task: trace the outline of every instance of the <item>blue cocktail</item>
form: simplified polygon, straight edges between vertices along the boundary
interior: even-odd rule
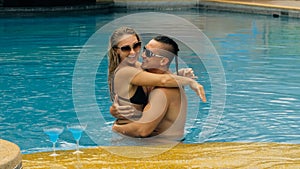
[[[75,150],[74,154],[80,153],[84,153],[80,151],[79,150],[79,141],[81,137],[83,131],[86,129],[87,125],[88,124],[70,124],[68,125],[67,126],[68,130],[72,133],[73,136],[76,141],[76,152]]]
[[[58,154],[56,154],[55,147],[57,141],[59,136],[63,131],[64,128],[63,127],[55,126],[51,126],[43,128],[44,133],[48,135],[51,142],[52,142],[53,146],[53,153],[49,155],[52,156],[58,156]]]

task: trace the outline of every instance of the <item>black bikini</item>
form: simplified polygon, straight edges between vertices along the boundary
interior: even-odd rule
[[[146,105],[148,101],[148,98],[144,91],[142,86],[138,86],[136,90],[136,91],[133,96],[129,99],[131,103],[138,104]]]
[[[148,97],[146,93],[144,91],[142,86],[137,86],[136,92],[134,94],[130,99],[125,98],[118,96],[119,99],[122,100],[135,104],[141,105],[145,106],[146,105],[148,101]],[[114,77],[113,75],[112,82],[112,94],[115,95],[116,93],[114,91]]]

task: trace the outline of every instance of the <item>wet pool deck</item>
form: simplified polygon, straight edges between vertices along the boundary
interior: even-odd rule
[[[85,153],[78,155],[71,154],[75,150],[59,151],[60,156],[55,157],[49,157],[49,152],[31,154],[27,155],[23,155],[23,164],[24,168],[37,169],[51,168],[68,169],[78,168],[87,169],[91,169],[108,168],[112,169],[116,168],[131,168],[146,169],[151,168],[160,169],[170,168],[175,169],[194,168],[192,169],[219,168],[243,168],[247,169],[262,168],[283,169],[287,168],[292,169],[298,169],[300,166],[300,146],[296,144],[262,143],[205,143],[201,144],[179,144],[171,149],[153,156],[152,157],[138,158],[134,158],[124,157],[124,152],[128,153],[128,155],[137,154],[137,152],[147,154],[157,151],[160,147],[109,147],[112,149],[118,149],[123,152],[123,157],[109,152],[109,148],[100,147],[84,149],[81,150]]]

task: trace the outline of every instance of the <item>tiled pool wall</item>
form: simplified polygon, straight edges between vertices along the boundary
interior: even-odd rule
[[[111,0],[103,0],[103,1],[92,4],[72,5],[68,5],[48,6],[26,6],[18,7],[8,6],[4,7],[3,5],[1,8],[1,1],[0,4],[0,16],[4,17],[17,15],[18,16],[26,16],[31,15],[46,14],[50,13],[52,14],[62,12],[89,12],[94,11],[105,12],[109,12],[109,10],[114,8],[114,2]]]
[[[114,5],[116,8],[121,7],[125,7],[129,9],[161,9],[165,10],[178,9],[193,8],[197,7],[201,0],[162,0],[164,1],[158,0],[151,0],[153,1],[147,0],[140,0],[142,1],[134,0],[129,0],[125,1],[121,0],[114,0]]]
[[[238,3],[239,1],[230,2],[219,0],[220,1],[208,0],[140,0],[72,0],[64,1],[64,3],[60,0],[48,0],[44,1],[36,0],[0,0],[0,15],[5,16],[18,14],[19,15],[31,13],[37,13],[69,11],[77,12],[78,11],[82,12],[83,11],[109,12],[112,10],[117,10],[122,8],[132,10],[144,9],[167,10],[175,10],[194,8],[204,10],[226,11],[231,12],[247,13],[254,14],[271,15],[275,17],[287,17],[300,18],[300,10],[293,8],[289,8],[278,6],[275,7],[271,5],[254,5],[250,3],[248,4],[244,2],[242,3]]]
[[[6,7],[19,7],[42,6],[46,7],[47,6],[56,6],[73,5],[91,5],[95,4],[96,1],[94,0],[41,0],[43,1],[39,0],[0,0],[0,5]]]

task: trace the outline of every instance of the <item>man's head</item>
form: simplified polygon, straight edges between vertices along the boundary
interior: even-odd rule
[[[178,46],[176,42],[170,38],[166,36],[156,36],[156,37],[149,41],[149,43],[145,46],[144,51],[142,55],[143,61],[142,68],[151,72],[162,73],[168,71],[170,63],[171,63],[175,56],[176,60],[176,69],[177,67],[177,55],[179,50]]]

